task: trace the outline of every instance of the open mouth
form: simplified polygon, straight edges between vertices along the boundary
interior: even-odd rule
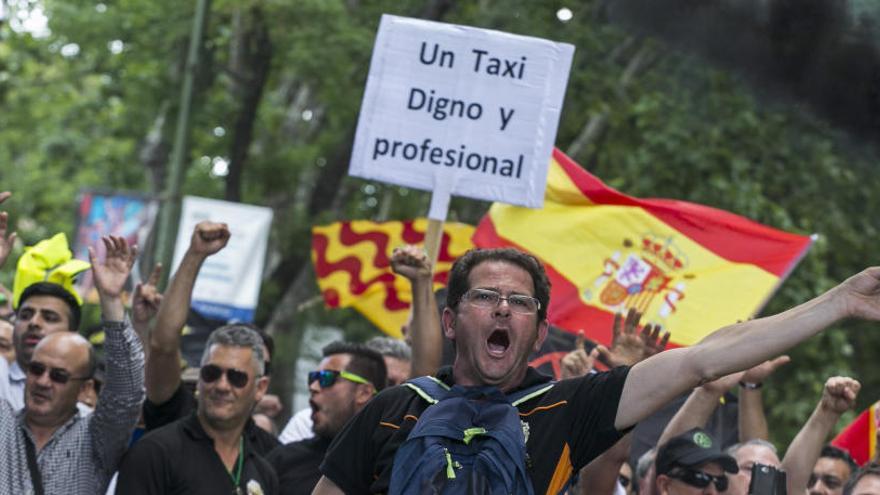
[[[490,355],[499,357],[503,355],[505,351],[509,348],[510,342],[509,336],[507,330],[494,330],[487,340],[487,348]]]

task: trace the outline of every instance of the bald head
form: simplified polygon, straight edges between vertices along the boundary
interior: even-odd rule
[[[77,333],[68,332],[51,334],[42,339],[36,347],[33,356],[34,361],[43,356],[57,358],[64,362],[66,370],[70,371],[75,375],[91,374],[94,360],[94,353],[92,345],[82,336]]]
[[[26,418],[29,424],[45,427],[54,427],[61,426],[77,411],[76,404],[78,395],[85,381],[91,376],[95,361],[92,347],[86,339],[75,333],[66,332],[47,335],[37,345],[27,369],[27,375],[25,401],[26,405]]]

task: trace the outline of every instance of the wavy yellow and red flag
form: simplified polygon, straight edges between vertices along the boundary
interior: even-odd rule
[[[400,327],[408,320],[411,299],[411,290],[408,280],[391,272],[390,259],[393,249],[404,244],[423,244],[428,223],[426,219],[420,218],[407,221],[393,221],[380,223],[368,221],[346,221],[312,228],[312,259],[325,303],[330,308],[353,307],[384,332],[395,337],[401,337]],[[446,285],[449,271],[454,260],[472,247],[471,237],[474,231],[474,226],[457,223],[445,223],[433,279],[435,290]]]
[[[859,465],[863,465],[877,456],[877,434],[880,423],[880,400],[864,411],[832,440],[831,444],[847,451]]]
[[[495,203],[479,224],[472,240],[479,247],[513,246],[532,253],[544,262],[553,285],[549,316],[551,322],[572,332],[582,328],[590,338],[607,344],[611,338],[613,313],[634,307],[645,314],[644,321],[660,324],[672,332],[672,345],[692,345],[715,329],[754,316],[811,246],[811,237],[783,232],[724,211],[697,204],[667,199],[639,199],[620,193],[591,175],[559,150],[554,150],[549,168],[544,208],[530,209]]]

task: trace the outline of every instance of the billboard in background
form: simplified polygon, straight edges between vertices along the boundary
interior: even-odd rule
[[[124,237],[129,244],[137,245],[143,248],[153,227],[158,209],[158,201],[149,197],[126,193],[83,191],[79,196],[77,215],[77,226],[73,249],[74,257],[88,262],[88,246],[96,246],[99,258],[104,257],[104,247],[100,240],[102,236],[111,235]],[[98,304],[98,299],[92,280],[92,274],[89,270],[81,274],[76,288],[88,303]],[[139,274],[135,272],[132,279],[140,279]],[[133,269],[137,270],[137,263]]]
[[[232,236],[225,248],[205,261],[197,278],[192,297],[192,308],[204,317],[225,321],[252,322],[258,299],[273,211],[269,208],[206,198],[186,196],[183,201],[171,272],[175,272],[188,248],[195,225],[204,220],[227,223]]]

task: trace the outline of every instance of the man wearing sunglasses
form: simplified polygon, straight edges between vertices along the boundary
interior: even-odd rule
[[[27,368],[35,348],[43,337],[58,332],[75,332],[79,326],[81,310],[76,298],[60,285],[49,282],[39,282],[26,287],[19,300],[16,318],[13,325],[13,343],[16,360],[7,368],[5,364],[0,364],[0,373],[10,386],[5,390],[0,385],[0,395],[18,410],[24,407],[24,393]]]
[[[723,453],[718,442],[704,430],[696,428],[672,438],[660,447],[656,459],[657,485],[660,495],[716,494],[726,492],[729,481],[726,473],[736,473],[738,469],[736,461],[732,456]]]
[[[517,407],[528,432],[525,444],[531,468],[529,472],[534,493],[555,493],[565,488],[570,476],[609,448],[639,421],[697,385],[734,372],[744,370],[776,356],[846,317],[880,321],[880,267],[871,267],[850,278],[819,297],[778,315],[737,323],[715,331],[694,346],[663,351],[632,366],[560,381],[545,393],[518,403]],[[454,341],[456,357],[452,368],[441,369],[436,377],[447,384],[468,387],[494,386],[504,393],[532,387],[550,380],[527,366],[530,353],[539,349],[547,335],[550,282],[539,260],[513,249],[475,249],[458,258],[450,272],[446,307],[442,319],[445,336]],[[314,491],[318,494],[358,493],[381,493],[388,490],[394,468],[394,452],[408,437],[415,422],[408,418],[418,418],[430,405],[407,387],[393,387],[370,402],[334,440],[320,468],[324,476]],[[572,286],[561,290],[579,290]]]
[[[188,416],[197,406],[196,399],[190,390],[183,384],[180,365],[182,359],[180,347],[182,330],[186,324],[190,311],[193,289],[202,266],[209,257],[224,249],[230,238],[231,234],[226,224],[207,221],[201,221],[194,227],[188,248],[170,281],[157,312],[153,328],[149,335],[149,354],[146,365],[146,391],[147,399],[144,404],[144,419],[146,430],[151,431]],[[264,456],[280,444],[274,435],[256,426],[250,419],[245,426],[245,433],[259,454]],[[264,337],[265,379],[269,381],[273,345],[270,337],[256,327],[251,328]]]
[[[338,341],[325,346],[322,351],[323,358],[317,369],[308,373],[307,378],[309,387],[314,437],[280,446],[267,457],[279,477],[281,495],[310,494],[321,476],[319,466],[331,442],[348,421],[370,401],[377,392],[383,389],[387,380],[386,362],[382,354],[366,345]]]
[[[244,430],[255,406],[266,392],[268,381],[265,375],[264,345],[256,331],[244,325],[227,325],[212,332],[206,344],[199,375],[197,411],[186,417],[145,435],[128,453],[121,464],[116,492],[134,495],[184,493],[192,495],[261,493],[267,495],[277,493],[277,478],[271,467],[259,453]]]
[[[94,351],[86,339],[74,332],[52,332],[39,340],[28,359],[24,410],[15,414],[7,401],[0,401],[0,465],[4,466],[0,479],[0,493],[54,493],[88,494],[103,493],[124,452],[138,417],[143,399],[143,353],[141,344],[125,315],[121,294],[136,256],[136,248],[129,248],[123,237],[102,238],[107,252],[105,262],[98,262],[93,249],[89,249],[95,285],[100,298],[105,338],[106,373],[104,386],[94,412],[86,417],[77,414],[77,399],[86,381],[93,376],[96,366]]]

